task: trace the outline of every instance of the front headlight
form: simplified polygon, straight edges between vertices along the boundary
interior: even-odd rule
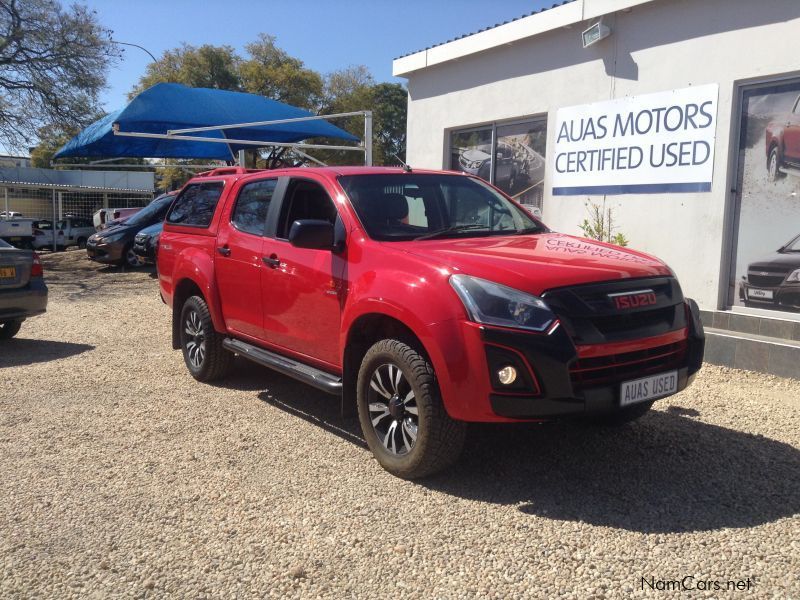
[[[800,269],[796,269],[796,270],[789,274],[789,275],[786,279],[787,284],[788,283],[800,283]]]
[[[463,275],[451,275],[450,280],[451,285],[462,301],[471,320],[483,324],[524,329],[539,332],[546,330],[557,318],[544,301],[537,297],[484,279]]]

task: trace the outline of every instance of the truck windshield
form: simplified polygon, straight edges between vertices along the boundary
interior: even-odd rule
[[[783,249],[784,252],[795,252],[800,253],[800,235],[787,244]]]
[[[539,233],[547,230],[542,224],[492,188],[475,178],[460,175],[403,173],[399,174],[385,174],[340,176],[339,180],[369,236],[376,240],[389,241],[428,239],[436,237],[469,237]]]

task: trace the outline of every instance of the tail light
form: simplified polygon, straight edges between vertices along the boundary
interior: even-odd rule
[[[30,277],[43,277],[43,267],[39,255],[34,252],[33,264],[31,270]]]

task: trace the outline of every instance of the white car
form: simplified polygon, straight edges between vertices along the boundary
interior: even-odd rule
[[[33,245],[34,249],[52,249],[54,244],[54,234],[55,236],[55,245],[59,250],[71,246],[77,246],[85,249],[87,240],[95,231],[93,224],[88,218],[69,217],[56,222],[55,232],[52,228],[45,229],[39,228],[34,229],[34,236]]]

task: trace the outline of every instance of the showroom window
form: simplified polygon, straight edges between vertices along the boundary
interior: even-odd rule
[[[547,126],[547,119],[543,117],[518,122],[494,124],[482,127],[453,131],[450,135],[450,169],[471,173],[492,183],[516,200],[531,207],[534,214],[540,215],[543,200]]]
[[[731,265],[728,306],[794,312],[800,310],[800,214],[797,207],[800,191],[800,79],[789,79],[740,87],[740,129],[735,190],[736,224]]]

